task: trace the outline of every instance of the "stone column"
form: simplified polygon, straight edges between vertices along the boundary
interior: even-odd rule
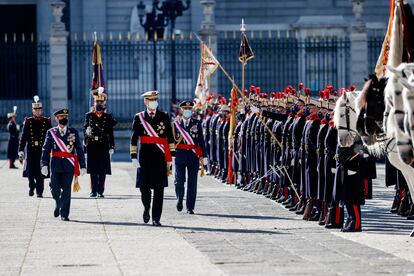
[[[216,0],[199,0],[202,7],[204,17],[200,29],[199,34],[201,38],[211,49],[214,55],[217,57],[217,34],[215,22],[215,16],[214,9],[216,4]],[[210,91],[217,92],[218,84],[217,72],[212,75],[210,79]]]
[[[363,8],[363,4],[364,0],[352,0],[353,8],[353,12],[355,16],[351,26],[350,37],[351,49],[351,82],[356,86],[358,90],[362,89],[364,83],[364,79],[368,74],[368,41],[367,30],[365,22],[362,17]]]
[[[68,82],[67,73],[67,39],[68,33],[65,29],[65,25],[61,20],[63,13],[62,11],[66,3],[58,1],[50,4],[53,10],[54,21],[51,25],[49,42],[50,41],[50,107],[51,113],[61,108],[68,108],[68,99],[67,80]]]

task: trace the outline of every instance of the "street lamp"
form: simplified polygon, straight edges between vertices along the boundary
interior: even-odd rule
[[[142,23],[145,12],[145,5],[142,1],[138,4],[137,8],[141,26],[145,29],[148,36],[153,35],[155,30],[157,30],[157,36],[162,37],[164,32],[164,28],[170,24],[171,57],[171,76],[172,80],[171,85],[171,102],[172,100],[171,109],[176,101],[176,68],[175,45],[174,31],[175,29],[175,21],[177,17],[182,16],[183,12],[190,8],[191,0],[187,0],[185,5],[182,0],[166,0],[161,3],[157,0],[153,0],[153,8],[151,13],[147,13],[147,16],[145,24]],[[162,35],[160,36],[158,32],[162,27]],[[156,10],[160,11],[160,14],[156,15]],[[155,51],[155,40],[157,39],[153,39],[154,43],[154,53]],[[156,73],[153,74],[156,76]],[[157,18],[155,21],[155,17]]]
[[[168,25],[166,25],[164,16],[161,14],[156,15],[155,6],[153,6],[152,12],[146,13],[145,10],[145,5],[141,0],[137,6],[139,20],[140,24],[144,29],[148,40],[153,41],[153,81],[154,85],[153,89],[156,90],[157,88],[157,59],[156,42],[158,37],[164,37],[164,28]],[[145,14],[146,15],[145,24],[143,21]]]

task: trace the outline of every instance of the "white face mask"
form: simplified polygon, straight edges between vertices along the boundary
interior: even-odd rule
[[[192,115],[192,111],[190,110],[184,110],[183,112],[183,116],[186,118],[190,118]]]
[[[158,105],[158,101],[149,101],[148,105],[148,109],[149,108],[153,110],[157,109]]]

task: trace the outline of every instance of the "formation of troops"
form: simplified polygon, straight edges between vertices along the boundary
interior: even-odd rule
[[[236,188],[263,195],[282,204],[288,209],[309,221],[317,221],[319,225],[329,228],[338,228],[345,232],[362,231],[361,208],[366,199],[372,198],[372,180],[376,178],[375,158],[369,156],[361,141],[357,141],[352,147],[342,148],[338,145],[337,127],[334,123],[334,107],[338,94],[331,85],[319,93],[319,99],[312,98],[310,89],[299,83],[297,89],[291,86],[286,87],[283,92],[263,93],[259,87],[250,86],[250,91],[246,91],[236,107],[230,105],[223,96],[211,94],[203,106],[195,100],[183,101],[173,119],[158,108],[159,91],[150,91],[143,94],[145,110],[136,114],[132,126],[130,153],[132,161],[137,170],[136,187],[140,189],[142,203],[144,207],[143,220],[146,224],[152,219],[153,226],[161,226],[164,192],[174,164],[175,174],[176,209],[181,212],[185,206],[188,214],[194,214],[196,202],[198,173],[206,173],[225,183],[234,183]],[[90,198],[104,197],[106,175],[111,174],[111,156],[115,151],[114,127],[117,121],[106,110],[106,94],[93,90],[94,102],[92,110],[85,115],[82,141],[77,130],[69,126],[69,109],[60,109],[53,114],[57,127],[52,127],[52,119],[42,116],[42,105],[38,97],[34,97],[32,117],[25,118],[20,139],[15,111],[8,114],[10,139],[8,156],[10,161],[10,168],[14,168],[14,160],[19,159],[24,165],[23,176],[29,179],[29,196],[43,197],[44,179],[50,178],[50,189],[56,203],[53,215],[69,221],[71,191],[78,189],[77,176],[90,173]],[[387,173],[387,184],[397,184],[397,192],[392,211],[412,219],[414,214],[411,197],[403,183],[390,178],[391,173]],[[233,135],[229,135],[232,130],[232,108],[236,109]],[[341,93],[351,92],[355,89],[352,85],[349,89],[341,89]]]

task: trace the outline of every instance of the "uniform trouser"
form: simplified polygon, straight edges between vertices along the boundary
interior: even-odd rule
[[[40,175],[36,176],[30,176],[28,177],[29,183],[29,189],[33,191],[34,190],[36,189],[36,194],[38,195],[42,195],[44,190],[44,178]]]
[[[159,221],[161,217],[163,205],[164,189],[164,187],[157,187],[153,189],[152,214],[152,219],[155,221]],[[151,208],[151,188],[147,187],[142,187],[140,188],[141,194],[141,200],[145,209],[149,211]]]
[[[60,213],[62,217],[69,217],[71,198],[71,185],[73,178],[73,172],[69,173],[65,172],[51,172],[51,180],[50,187],[52,195],[55,200],[56,204],[56,208],[60,208]]]
[[[98,174],[92,173],[90,174],[91,182],[91,192],[94,193],[103,194],[104,192],[105,184],[106,174]]]
[[[175,188],[177,200],[182,201],[184,196],[185,190],[184,184],[186,181],[186,176],[185,174],[187,169],[187,183],[186,206],[187,210],[194,210],[196,200],[197,190],[197,175],[199,168],[199,162],[197,157],[191,152],[176,152],[175,167],[176,171],[175,174]]]

